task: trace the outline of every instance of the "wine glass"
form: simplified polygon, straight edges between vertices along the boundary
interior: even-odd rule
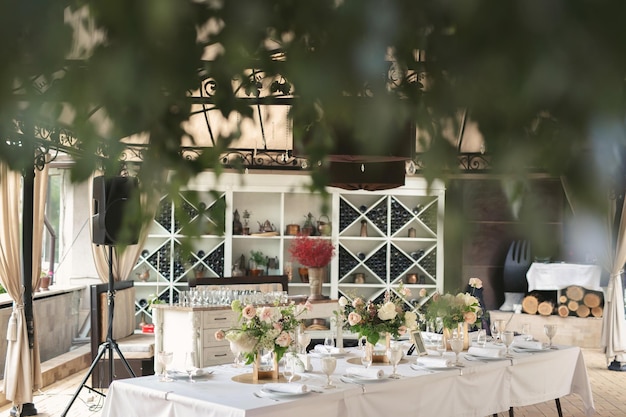
[[[507,321],[505,320],[499,319],[501,320],[495,320],[495,322],[497,330],[499,337],[499,341],[502,342],[502,336],[506,329],[507,325]]]
[[[301,330],[298,335],[298,341],[300,353],[305,354],[306,354],[306,350],[309,344],[310,344],[311,338],[310,334],[307,333],[302,330]]]
[[[334,348],[334,340],[332,336],[333,335],[327,334],[324,340],[324,345],[329,355],[332,351],[332,348]]]
[[[292,382],[295,376],[295,367],[294,360],[293,356],[289,355],[285,355],[285,361],[282,372],[284,377],[287,379],[288,383]]]
[[[159,351],[157,355],[157,360],[161,366],[162,372],[161,376],[159,380],[161,382],[171,382],[174,380],[169,377],[167,370],[168,365],[170,365],[172,361],[173,357],[173,352],[167,351]]]
[[[331,389],[336,387],[332,384],[331,377],[332,374],[336,368],[336,358],[332,356],[325,356],[321,358],[322,372],[327,376],[327,380],[326,384],[323,388],[327,389]]]
[[[502,339],[506,347],[506,351],[505,354],[508,358],[512,357],[510,353],[510,346],[512,343],[514,339],[514,332],[512,331],[505,331],[502,335]]]
[[[198,368],[197,367],[197,363],[195,357],[195,352],[191,351],[192,352],[186,352],[185,355],[185,359],[184,363],[185,369],[189,377],[189,381],[190,383],[194,383],[197,381],[193,380],[193,375],[197,372]]]
[[[524,340],[528,341],[533,340],[533,338],[530,329],[530,324],[528,323],[523,323],[522,326],[522,333]]]
[[[460,367],[458,366],[463,366],[459,359],[459,355],[460,353],[463,349],[463,342],[464,342],[463,338],[458,335],[454,335],[450,340],[450,345],[452,350],[455,354],[455,366]]]
[[[487,338],[486,331],[485,329],[479,329],[477,335],[476,342],[477,346],[482,347],[480,348],[485,347]]]
[[[557,325],[555,324],[548,324],[544,325],[544,330],[546,335],[549,339],[549,347],[553,349],[553,344],[552,340],[555,335],[556,335],[557,331]]]
[[[402,358],[404,353],[402,349],[402,345],[396,343],[392,343],[387,350],[386,355],[393,367],[393,371],[389,378],[398,379],[402,377],[397,372],[397,366]]]
[[[442,334],[442,337],[436,340],[436,350],[439,354],[440,357],[443,357],[443,355],[447,350],[446,341]]]
[[[363,354],[361,357],[361,362],[365,367],[366,369],[370,367],[372,363],[373,359],[373,345],[369,344],[366,344],[363,348]]]

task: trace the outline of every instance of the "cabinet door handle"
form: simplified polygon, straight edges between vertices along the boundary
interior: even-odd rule
[[[214,322],[215,321],[227,320],[227,317],[218,317],[214,318]]]
[[[225,353],[223,354],[216,354],[213,356],[217,357],[221,357],[226,356],[228,355]]]

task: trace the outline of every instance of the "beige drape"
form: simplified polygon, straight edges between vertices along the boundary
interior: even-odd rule
[[[113,253],[112,268],[114,281],[121,281],[130,279],[132,271],[137,262],[148,234],[148,228],[143,226],[137,244],[125,246],[123,250],[119,250],[118,247],[114,247],[112,253]],[[103,245],[92,244],[92,252],[97,273],[102,282],[108,282],[109,274],[109,265],[108,261],[109,251],[107,247]],[[152,199],[142,193],[141,200],[142,210],[152,217],[156,210],[156,204],[151,203]],[[92,212],[94,212],[93,187],[89,187],[90,191],[90,205]],[[90,233],[93,233],[93,215],[90,219]]]
[[[0,164],[0,280],[14,303],[7,330],[7,352],[5,365],[4,386],[5,397],[17,407],[33,401],[33,390],[39,389],[42,384],[37,325],[34,321],[34,348],[29,350],[25,315],[24,314],[24,293],[21,278],[21,264],[20,205],[22,194],[21,173],[11,172],[5,164]],[[48,181],[47,164],[43,171],[36,171],[34,186],[33,229],[33,246],[32,250],[33,268],[31,279],[33,288],[37,288],[41,271],[41,248],[43,236],[43,223]]]
[[[615,360],[619,362],[626,362],[626,320],[624,314],[624,305],[622,279],[623,269],[626,262],[626,204],[622,207],[620,222],[616,231],[614,223],[615,215],[617,211],[615,200],[607,200],[607,212],[604,222],[598,224],[597,231],[603,235],[604,253],[600,253],[599,260],[602,267],[610,273],[609,281],[605,295],[605,304],[603,314],[601,341],[608,362]],[[563,187],[569,204],[576,218],[582,219],[584,215],[584,209],[578,207],[574,194],[568,185],[566,180],[562,178]]]
[[[610,276],[605,298],[605,303],[603,315],[603,321],[601,341],[608,361],[615,360],[619,362],[626,362],[626,320],[624,316],[624,305],[622,279],[623,269],[626,262],[626,204],[623,205],[621,215],[621,220],[618,227],[615,248],[612,244],[612,240],[607,247],[607,253],[604,267],[610,271]],[[612,229],[615,210],[613,208],[608,219],[609,227]]]

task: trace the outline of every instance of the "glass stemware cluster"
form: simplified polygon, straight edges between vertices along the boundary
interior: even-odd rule
[[[235,300],[239,300],[243,304],[250,304],[254,305],[271,304],[275,303],[284,304],[288,302],[288,295],[286,291],[270,291],[266,292],[251,290],[236,290],[226,287],[221,287],[217,289],[212,289],[196,287],[191,288],[187,291],[181,291],[178,304],[182,306],[229,306]]]

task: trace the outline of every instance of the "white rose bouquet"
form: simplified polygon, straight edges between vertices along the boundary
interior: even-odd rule
[[[342,310],[336,313],[345,320],[344,328],[359,335],[359,337],[365,337],[369,343],[375,345],[383,334],[389,333],[395,337],[397,337],[417,328],[417,314],[409,309],[411,305],[404,301],[411,295],[411,290],[400,285],[397,289],[386,292],[382,304],[371,301],[365,302],[361,297],[355,297],[351,301],[343,296],[338,300]]]

